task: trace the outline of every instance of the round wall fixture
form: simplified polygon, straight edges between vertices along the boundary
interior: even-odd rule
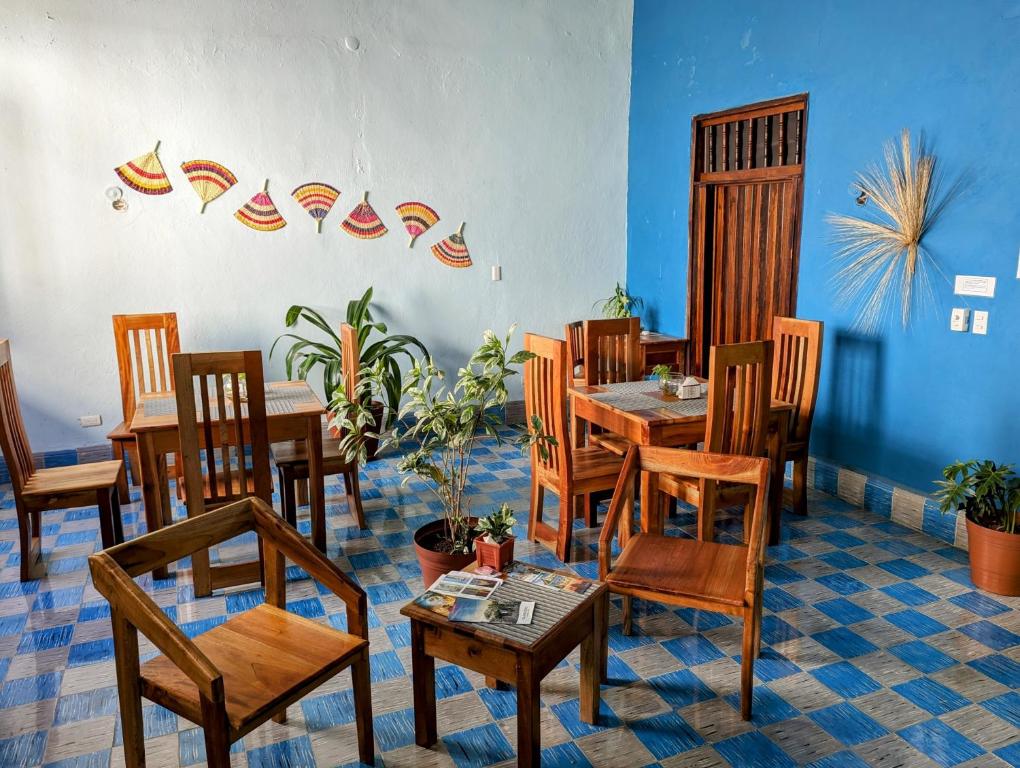
[[[121,188],[116,186],[112,186],[105,189],[105,194],[106,198],[112,202],[118,200],[120,200],[123,196],[123,192]]]
[[[358,38],[353,36],[348,36],[344,38],[344,43],[346,47],[350,51],[357,51],[360,46],[360,42]]]

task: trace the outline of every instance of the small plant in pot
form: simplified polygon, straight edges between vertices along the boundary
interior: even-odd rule
[[[380,434],[391,428],[400,405],[402,380],[400,358],[413,363],[415,350],[427,357],[428,353],[424,345],[414,336],[403,334],[389,334],[386,324],[374,320],[371,309],[374,288],[369,287],[359,299],[348,301],[345,321],[357,330],[361,367],[380,369],[368,403],[373,416],[374,434]],[[316,366],[322,366],[323,391],[327,401],[331,401],[343,380],[342,361],[342,342],[333,328],[320,313],[308,306],[294,305],[287,310],[285,321],[287,328],[296,328],[302,320],[319,329],[325,336],[318,341],[290,332],[280,335],[274,342],[269,355],[284,338],[292,341],[285,358],[287,377],[305,380]],[[366,444],[365,459],[373,458],[378,448],[378,438],[370,438]],[[333,430],[334,438],[340,434]],[[382,336],[374,339],[373,333]]]
[[[487,436],[501,444],[509,439],[525,451],[534,445],[544,455],[556,439],[544,434],[541,421],[536,417],[528,427],[514,428],[512,436],[506,434],[499,413],[509,399],[507,380],[518,373],[515,369],[534,355],[524,350],[509,356],[507,351],[514,328],[502,340],[489,330],[451,388],[443,384],[446,375],[427,357],[414,361],[404,379],[402,394],[407,399],[397,414],[396,427],[383,439],[383,445],[399,447],[406,442],[415,446],[400,458],[397,469],[405,475],[404,484],[414,477],[419,477],[443,504],[443,518],[420,527],[413,536],[426,587],[444,573],[467,566],[474,557],[473,546],[478,520],[471,517],[466,489],[473,451],[479,440]],[[348,457],[364,458],[365,440],[374,436],[370,429],[358,429],[371,422],[362,397],[349,397],[341,383],[332,404],[334,415],[331,424],[345,432],[339,448]],[[382,369],[379,364],[362,370],[360,387],[378,387]]]
[[[639,298],[631,295],[617,282],[613,295],[606,299],[598,301],[593,306],[594,310],[601,308],[603,317],[609,319],[625,319],[633,316],[635,310],[640,309],[643,305],[643,301]]]
[[[475,527],[476,533],[480,534],[474,541],[478,566],[488,566],[501,572],[513,558],[515,536],[511,535],[513,527],[516,523],[512,509],[505,502],[498,510],[481,519]]]
[[[935,482],[940,487],[935,496],[943,513],[965,511],[972,582],[980,588],[1001,595],[1020,596],[1020,533],[1017,528],[1020,515],[1020,478],[1016,475],[1013,465],[998,464],[989,460],[956,461],[943,469],[943,480]]]

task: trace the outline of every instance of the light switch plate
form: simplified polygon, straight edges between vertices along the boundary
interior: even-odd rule
[[[95,415],[87,415],[79,417],[79,422],[81,427],[85,428],[99,426],[102,424],[102,416],[97,414]]]
[[[966,308],[953,308],[951,316],[951,330],[958,332],[967,332],[969,323],[970,310]]]
[[[988,324],[988,319],[989,311],[974,311],[972,331],[974,334],[985,335],[987,334]]]

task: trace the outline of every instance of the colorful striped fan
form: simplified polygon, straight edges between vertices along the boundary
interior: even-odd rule
[[[397,206],[396,210],[410,236],[409,248],[413,246],[415,239],[433,226],[439,219],[438,214],[429,206],[421,202],[406,202]]]
[[[277,209],[267,192],[268,186],[267,178],[262,191],[253,196],[249,201],[235,212],[235,216],[240,222],[253,229],[260,231],[273,231],[283,228],[287,223]]]
[[[213,161],[207,160],[194,160],[181,163],[181,168],[202,202],[200,213],[204,213],[207,204],[218,197],[237,182],[235,175],[225,167]]]
[[[339,190],[327,184],[319,182],[311,182],[299,186],[293,190],[292,195],[295,200],[306,209],[310,216],[316,220],[317,232],[321,233],[322,222],[329,212],[331,208],[340,195]]]
[[[361,202],[348,216],[341,224],[342,229],[354,237],[361,239],[372,239],[380,237],[387,233],[387,229],[372,207],[368,204],[367,199],[368,192],[365,192]]]
[[[473,264],[463,238],[464,222],[456,232],[432,246],[431,251],[437,259],[448,266],[456,268],[466,268]]]
[[[158,140],[155,148],[150,152],[114,169],[117,174],[123,182],[133,189],[143,194],[152,195],[163,195],[173,190],[169,180],[157,155],[160,143]]]

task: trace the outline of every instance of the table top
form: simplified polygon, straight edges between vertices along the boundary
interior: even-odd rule
[[[506,579],[494,592],[491,598],[535,602],[532,624],[526,625],[487,624],[450,621],[447,617],[411,602],[401,608],[401,614],[415,620],[442,627],[453,628],[485,642],[524,651],[532,651],[542,640],[556,632],[557,627],[566,625],[566,620],[576,612],[587,609],[607,589],[601,582],[590,582],[594,585],[582,594],[541,586],[510,577]],[[531,568],[559,573],[584,581],[572,573],[542,568],[528,564]]]
[[[266,383],[265,402],[268,419],[284,417],[317,415],[324,413],[325,409],[315,393],[305,381],[282,381]],[[141,432],[172,428],[177,426],[176,394],[172,392],[145,394],[141,396],[130,426],[132,432]],[[243,416],[246,409],[246,404],[242,404]]]
[[[639,343],[644,344],[669,343],[686,342],[686,338],[677,337],[657,332],[649,331],[642,331],[639,337]]]

